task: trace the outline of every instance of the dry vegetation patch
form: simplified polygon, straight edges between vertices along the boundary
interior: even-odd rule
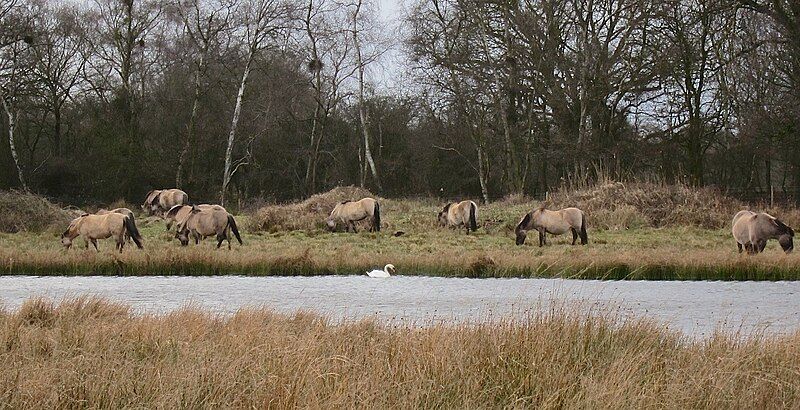
[[[301,230],[324,229],[324,220],[338,203],[347,200],[356,200],[366,197],[377,197],[366,189],[350,186],[335,188],[327,192],[314,195],[301,202],[281,205],[269,205],[256,210],[251,216],[247,224],[247,229],[251,231],[258,231],[273,232],[291,230]]]
[[[39,232],[52,229],[56,230],[63,229],[68,225],[69,221],[81,213],[77,210],[66,210],[52,203],[42,196],[18,191],[0,191],[0,232],[13,233],[22,231]]]
[[[561,308],[516,321],[482,322],[469,324],[437,323],[421,327],[383,323],[376,320],[340,323],[312,313],[278,314],[268,310],[243,310],[234,315],[223,317],[190,308],[159,316],[136,316],[125,306],[85,297],[56,304],[43,299],[30,300],[16,311],[0,313],[0,401],[5,408],[107,407],[112,408],[297,407],[328,408],[484,408],[517,407],[562,408],[795,408],[800,406],[800,335],[766,339],[739,339],[719,334],[704,342],[693,342],[652,323],[573,314]]]

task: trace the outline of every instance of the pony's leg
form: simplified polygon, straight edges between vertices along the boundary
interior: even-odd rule
[[[352,227],[352,231],[353,233],[357,233],[358,232],[356,226],[355,222],[353,221],[349,221],[350,226]]]
[[[91,239],[91,243],[92,243],[96,250],[97,251],[99,252],[98,243],[97,245],[97,240],[95,239]],[[87,247],[88,249],[88,246]]]
[[[546,244],[546,240],[545,233],[543,230],[539,230],[539,246],[541,247],[545,245]]]
[[[756,253],[760,253],[763,252],[766,246],[767,242],[767,241],[763,239],[759,241],[758,246],[758,252]]]
[[[572,245],[574,246],[578,237],[578,233],[576,229],[574,228],[570,228],[573,236]]]
[[[737,242],[738,253],[740,253],[741,254],[743,250],[742,244],[741,244]]]
[[[218,250],[220,248],[222,243],[225,239],[225,236],[222,234],[218,234],[217,237],[218,242],[217,247]]]

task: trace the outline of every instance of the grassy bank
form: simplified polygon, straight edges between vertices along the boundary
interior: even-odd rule
[[[709,190],[693,191],[684,187],[627,186],[613,183],[570,193],[557,193],[552,196],[556,208],[565,200],[588,210],[589,246],[570,246],[571,236],[553,237],[547,247],[539,248],[534,237],[523,247],[514,246],[513,229],[521,216],[539,203],[530,199],[511,198],[480,207],[478,233],[467,236],[462,231],[438,227],[434,220],[443,202],[434,199],[402,200],[382,199],[382,233],[327,233],[322,222],[332,206],[344,197],[356,197],[366,194],[354,188],[341,188],[296,204],[266,207],[250,214],[237,216],[246,245],[217,251],[211,238],[199,246],[180,247],[158,218],[138,218],[137,222],[144,237],[145,250],[129,248],[121,255],[114,253],[111,241],[101,241],[101,253],[83,249],[81,240],[69,251],[63,249],[58,241],[61,228],[0,234],[0,274],[74,275],[294,275],[357,274],[393,262],[400,274],[464,277],[558,277],[604,279],[757,280],[800,280],[800,255],[784,255],[773,242],[764,254],[751,257],[738,254],[724,216],[744,206]],[[796,210],[776,210],[789,224],[799,223]],[[705,210],[699,204],[713,201]],[[660,201],[670,206],[657,206]]]
[[[244,310],[230,317],[219,317],[190,308],[162,316],[132,316],[128,307],[91,299],[79,299],[56,305],[44,300],[30,300],[17,311],[0,313],[0,406],[14,408],[130,407],[141,408],[201,408],[205,407],[292,408],[492,408],[496,407],[661,408],[795,408],[800,406],[800,335],[768,339],[740,339],[719,335],[698,343],[645,322],[628,321],[623,323],[608,317],[580,317],[561,311],[514,322],[487,322],[467,325],[435,324],[424,327],[391,326],[375,321],[337,323],[311,313],[285,315],[263,310]]]
[[[554,277],[632,279],[786,280],[800,278],[800,255],[784,255],[773,243],[764,254],[752,257],[737,254],[735,244],[726,230],[693,228],[638,228],[626,230],[590,230],[590,246],[570,246],[567,237],[553,238],[550,245],[540,248],[532,243],[517,248],[506,222],[479,230],[477,234],[466,236],[463,232],[435,227],[432,220],[436,206],[417,203],[386,201],[385,215],[392,227],[378,234],[363,232],[355,234],[300,231],[244,234],[245,246],[234,245],[232,250],[214,248],[215,242],[210,239],[198,246],[180,247],[159,221],[140,222],[145,241],[145,250],[129,248],[121,255],[114,252],[111,241],[101,241],[101,251],[85,250],[81,247],[65,250],[60,245],[57,232],[0,234],[0,271],[4,274],[71,275],[211,275],[222,274],[279,275],[357,274],[393,262],[403,275],[427,275],[473,277]],[[405,230],[405,235],[398,237],[391,236],[392,230]],[[484,211],[483,217],[492,218],[490,208]],[[401,208],[415,209],[404,214]]]

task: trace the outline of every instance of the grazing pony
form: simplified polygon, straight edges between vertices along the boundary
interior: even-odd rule
[[[104,239],[112,237],[116,240],[115,250],[117,248],[121,254],[126,240],[127,234],[141,250],[143,247],[141,242],[142,238],[136,227],[134,220],[127,216],[119,213],[108,213],[103,215],[95,215],[85,214],[73,220],[66,231],[61,236],[61,243],[68,249],[70,248],[74,239],[79,236],[83,236],[84,242],[87,249],[90,242],[94,245],[95,249],[99,251],[97,239]]]
[[[546,244],[546,233],[558,235],[571,231],[573,235],[572,245],[574,246],[579,235],[583,246],[588,243],[588,238],[586,228],[586,220],[584,212],[577,208],[567,208],[556,211],[546,210],[543,205],[537,209],[525,215],[515,228],[516,240],[516,244],[520,245],[524,244],[528,230],[535,230],[539,232],[539,245],[540,247]]]
[[[166,230],[169,231],[173,224],[186,218],[195,207],[201,210],[207,210],[214,209],[227,212],[225,208],[219,205],[199,204],[201,205],[189,205],[182,204],[171,207],[164,216],[166,220]]]
[[[326,224],[331,231],[335,231],[338,222],[344,223],[347,233],[351,230],[356,234],[357,231],[354,223],[371,217],[370,232],[379,232],[381,227],[380,210],[380,205],[375,199],[369,198],[364,198],[358,201],[345,201],[336,205],[326,220]]]
[[[231,230],[239,243],[243,245],[234,217],[229,213],[223,209],[219,209],[211,208],[202,210],[197,207],[194,207],[184,219],[178,221],[175,237],[180,241],[182,246],[188,245],[190,236],[194,239],[196,245],[204,238],[215,235],[218,241],[217,248],[220,248],[223,241],[227,240],[229,251],[231,248]]]
[[[111,213],[116,213],[124,215],[129,217],[135,224],[135,220],[134,213],[130,209],[122,207],[123,208],[117,208],[110,210],[102,209],[97,211],[95,215],[105,215]],[[126,243],[130,243],[130,237],[126,231],[125,237]]]
[[[160,215],[166,212],[174,206],[179,205],[188,204],[188,196],[184,191],[177,189],[168,189],[166,190],[154,190],[150,191],[141,207],[149,215]]]
[[[751,255],[763,252],[766,246],[768,239],[777,239],[784,252],[788,254],[793,250],[793,241],[794,231],[778,219],[766,213],[757,213],[750,211],[744,210],[739,212],[734,216],[732,226],[732,234],[737,243],[738,252],[740,253],[744,250]]]
[[[440,225],[451,227],[465,226],[467,234],[478,229],[477,222],[477,206],[474,201],[467,200],[457,203],[447,203],[444,207],[438,214],[438,221]]]

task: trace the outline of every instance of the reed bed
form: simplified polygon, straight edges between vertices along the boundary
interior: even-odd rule
[[[82,298],[57,303],[41,299],[30,300],[17,310],[0,312],[0,406],[12,408],[298,408],[487,408],[491,407],[590,408],[795,408],[800,406],[800,334],[774,338],[740,337],[718,334],[705,341],[693,341],[650,322],[617,320],[612,316],[581,316],[563,308],[515,321],[485,321],[467,324],[433,323],[424,326],[389,324],[373,320],[341,323],[313,313],[280,314],[264,309],[248,309],[225,317],[190,308],[159,316],[133,314],[129,307],[98,299]]]

